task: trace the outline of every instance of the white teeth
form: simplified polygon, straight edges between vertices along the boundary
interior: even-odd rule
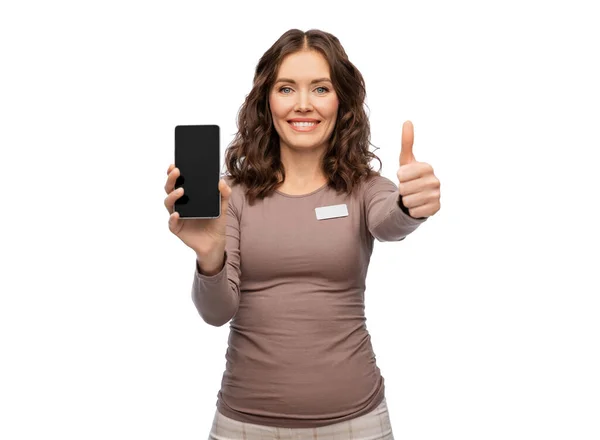
[[[316,125],[316,122],[292,122],[292,125],[300,127],[305,127],[312,126]]]

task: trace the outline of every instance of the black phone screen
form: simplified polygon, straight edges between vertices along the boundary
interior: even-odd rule
[[[180,218],[216,218],[220,216],[221,196],[218,187],[220,176],[219,168],[220,164],[220,146],[219,125],[180,125],[175,127],[175,165],[181,172],[175,183],[175,188],[183,187],[185,193],[175,201],[174,208],[179,214]]]

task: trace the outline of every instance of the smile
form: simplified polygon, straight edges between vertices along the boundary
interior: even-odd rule
[[[291,127],[296,131],[302,132],[306,132],[311,131],[315,129],[319,122],[314,121],[316,122],[290,122]]]

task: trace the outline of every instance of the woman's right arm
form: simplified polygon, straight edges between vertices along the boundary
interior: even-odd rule
[[[239,217],[237,207],[242,205],[238,196],[235,202],[230,203],[233,194],[231,177],[224,177],[219,180],[218,187],[221,197],[220,217],[212,219],[182,219],[174,208],[175,202],[184,195],[185,187],[175,188],[175,183],[181,172],[172,163],[167,170],[167,180],[164,188],[167,196],[163,202],[169,214],[169,230],[196,253],[195,272],[192,290],[193,301],[201,317],[208,323],[215,326],[221,326],[230,320],[235,314],[239,305],[240,262],[239,243]]]
[[[196,261],[197,265],[197,269],[200,274],[208,276],[213,276],[220,272],[223,269],[225,261],[225,257],[224,253],[225,247],[224,245],[222,250],[217,250],[213,255],[203,256],[197,255]]]
[[[219,327],[230,321],[235,315],[239,307],[240,295],[240,246],[239,213],[237,208],[240,198],[232,192],[227,208],[227,219],[225,240],[217,243],[214,249],[202,254],[196,253],[195,273],[192,286],[192,299],[199,314],[206,323]]]

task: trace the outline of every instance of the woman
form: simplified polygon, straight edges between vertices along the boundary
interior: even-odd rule
[[[283,34],[261,58],[256,68],[253,86],[238,115],[238,133],[225,154],[229,174],[219,181],[223,216],[212,220],[181,220],[173,209],[174,201],[183,195],[185,189],[173,190],[179,171],[171,164],[165,188],[170,230],[197,254],[191,297],[200,315],[209,325],[222,326],[231,320],[226,362],[210,439],[306,438],[393,439],[392,430],[386,406],[384,380],[376,363],[365,321],[364,308],[365,279],[375,237],[380,241],[401,241],[439,209],[439,183],[430,166],[416,161],[412,153],[412,124],[404,124],[398,186],[369,167],[370,160],[378,157],[369,151],[370,128],[364,108],[365,88],[362,75],[348,59],[338,39],[327,32],[291,30]],[[374,292],[382,297],[395,293],[393,286],[389,291]]]

